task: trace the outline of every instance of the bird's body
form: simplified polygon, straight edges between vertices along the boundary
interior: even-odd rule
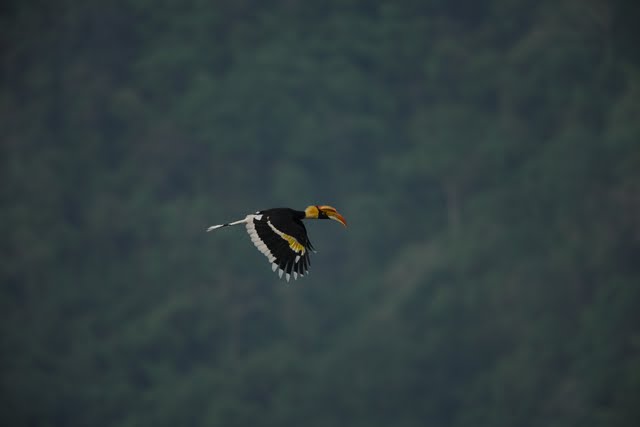
[[[247,215],[244,219],[230,223],[222,224],[209,227],[208,231],[227,226],[245,224],[248,233],[253,243],[270,261],[274,272],[279,269],[280,278],[284,274],[288,282],[292,275],[295,279],[308,273],[310,262],[309,252],[314,250],[308,237],[306,228],[303,223],[302,219],[333,219],[346,226],[346,221],[335,209],[329,206],[309,206],[304,211],[300,211],[288,208],[276,208],[259,211],[254,214]]]

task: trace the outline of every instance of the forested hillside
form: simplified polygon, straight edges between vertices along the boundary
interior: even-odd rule
[[[221,426],[395,427],[450,426],[630,427],[640,425],[640,56],[640,3],[622,0],[356,1],[272,1],[20,0],[0,5],[0,424],[4,426]],[[241,227],[205,233],[207,226],[238,219],[257,210],[282,206],[302,209],[309,204],[334,205],[350,222],[347,230],[331,220],[306,223],[315,248],[310,276],[288,284],[277,277]]]

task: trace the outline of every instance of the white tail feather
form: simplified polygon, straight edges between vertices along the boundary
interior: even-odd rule
[[[211,226],[205,231],[209,232],[214,230],[220,228],[228,226],[232,226],[246,223],[247,222],[247,218],[244,218],[244,219],[229,223],[216,225]]]

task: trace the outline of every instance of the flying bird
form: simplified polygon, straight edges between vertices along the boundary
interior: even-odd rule
[[[294,280],[307,274],[310,264],[309,252],[314,250],[301,219],[331,219],[337,221],[346,227],[346,220],[331,206],[312,205],[307,207],[304,211],[300,211],[288,208],[276,208],[259,211],[254,214],[249,214],[243,219],[233,222],[211,226],[206,230],[209,232],[223,227],[244,224],[251,239],[260,252],[266,256],[271,264],[274,272],[278,269],[280,278],[285,275],[287,283],[292,275]]]

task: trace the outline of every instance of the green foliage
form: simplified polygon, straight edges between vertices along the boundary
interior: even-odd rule
[[[123,0],[114,2],[9,2],[0,13],[2,56],[0,103],[0,312],[0,423],[15,426],[244,426],[248,425],[367,426],[630,426],[640,422],[640,266],[640,62],[636,50],[638,8],[625,1],[487,1],[324,2],[162,1]],[[204,234],[205,227],[272,206],[304,207],[310,203],[334,204],[350,222],[346,231],[332,224],[310,222],[307,227],[318,252],[309,276],[291,285],[280,282],[240,228]]]

